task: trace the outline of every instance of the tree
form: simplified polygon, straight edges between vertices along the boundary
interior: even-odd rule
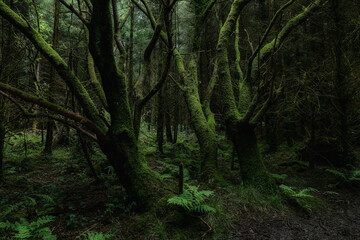
[[[136,137],[134,131],[125,76],[121,69],[119,68],[115,59],[113,48],[114,38],[114,27],[112,19],[110,0],[103,1],[93,1],[89,8],[91,12],[91,18],[90,23],[80,16],[89,30],[89,48],[101,77],[104,91],[108,105],[108,110],[111,117],[111,123],[107,123],[101,116],[92,99],[80,81],[56,51],[49,46],[39,33],[22,18],[8,7],[4,2],[0,0],[0,14],[27,37],[44,56],[52,63],[59,74],[74,93],[84,111],[85,116],[70,111],[43,99],[26,93],[5,84],[0,83],[0,89],[27,101],[35,103],[56,113],[65,116],[87,128],[91,133],[87,134],[97,140],[101,148],[114,168],[119,179],[132,199],[137,202],[139,208],[146,209],[155,203],[154,199],[164,195],[162,188],[156,187],[163,184],[149,168],[143,158],[139,155]]]
[[[234,144],[239,159],[241,175],[245,184],[254,186],[266,192],[271,192],[276,191],[275,184],[269,175],[261,158],[257,145],[256,135],[254,130],[257,122],[265,112],[272,98],[271,89],[269,95],[262,107],[257,108],[260,92],[255,93],[253,99],[251,92],[251,82],[260,80],[256,78],[256,73],[260,71],[259,66],[272,55],[273,51],[281,46],[286,38],[293,29],[307,19],[310,14],[322,6],[322,1],[317,0],[300,14],[288,21],[285,25],[271,42],[262,47],[261,46],[266,37],[268,30],[265,33],[257,49],[253,54],[248,63],[246,78],[239,81],[242,85],[240,88],[240,99],[245,102],[240,102],[238,107],[234,95],[229,67],[228,50],[227,48],[231,33],[235,30],[236,22],[241,10],[243,4],[249,2],[245,0],[234,0],[228,17],[221,29],[217,49],[217,57],[216,62],[218,71],[219,87],[223,95],[222,103],[227,132]],[[284,8],[280,8],[277,14],[274,15],[273,20],[275,20],[279,14]],[[272,21],[267,29],[271,28],[273,21]]]

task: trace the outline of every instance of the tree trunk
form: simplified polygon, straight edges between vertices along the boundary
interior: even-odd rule
[[[54,20],[53,33],[53,48],[55,51],[57,50],[58,40],[59,20],[60,10],[60,2],[59,0],[55,0]],[[46,138],[44,152],[46,154],[52,154],[53,134],[54,127],[55,125],[54,120],[50,119],[49,119],[47,123]],[[49,88],[49,92],[48,94],[50,102],[54,102],[53,93],[54,95],[55,76],[56,78],[55,72],[55,68],[53,64],[52,63],[50,71]]]
[[[198,88],[197,69],[196,58],[194,54],[191,58],[188,69],[188,73],[185,72],[182,58],[179,52],[175,50],[175,57],[178,70],[184,82],[184,96],[189,111],[191,123],[194,130],[200,146],[201,160],[201,174],[205,180],[205,177],[209,179],[214,178],[219,180],[219,175],[217,167],[217,159],[218,143],[216,138],[215,121],[210,113],[207,117],[201,104]],[[211,113],[210,108],[208,112]]]
[[[157,125],[157,139],[158,149],[160,153],[163,153],[163,149],[164,133],[164,96],[163,98],[164,90],[164,85],[159,92],[158,101],[158,106]]]
[[[169,109],[167,109],[167,111],[165,113],[165,122],[166,134],[166,138],[167,142],[168,142],[172,143],[173,141],[171,126],[171,117],[169,113],[168,114]]]
[[[110,9],[110,0],[104,0],[102,1],[93,1],[93,9],[91,22],[89,26],[90,40],[90,50],[100,73],[105,94],[107,99],[109,112],[111,116],[111,125],[106,135],[106,139],[100,141],[101,148],[114,168],[119,179],[127,191],[132,200],[136,202],[138,210],[145,210],[158,203],[156,200],[165,195],[164,189],[157,187],[163,183],[149,168],[144,159],[139,156],[136,137],[134,132],[132,116],[130,108],[126,81],[124,73],[118,68],[113,51],[114,36],[112,16]]]
[[[344,1],[333,0],[331,5],[334,14],[335,32],[334,42],[335,66],[335,90],[338,101],[339,123],[339,130],[340,147],[342,154],[343,164],[344,166],[353,164],[353,158],[350,153],[349,136],[349,123],[348,119],[349,111],[349,100],[352,97],[347,94],[348,83],[347,79],[348,75],[351,71],[350,67],[346,63],[346,57],[343,51],[344,43],[346,36],[344,32],[346,21],[343,15],[343,7]]]
[[[237,153],[240,167],[240,171],[242,179],[245,185],[254,186],[258,189],[263,192],[272,194],[277,191],[277,186],[276,188],[275,182],[269,174],[263,162],[258,148],[257,141],[254,129],[254,126],[246,122],[238,121],[232,124],[228,124],[228,134],[230,135]]]
[[[3,163],[4,153],[5,135],[5,129],[4,125],[5,119],[4,109],[5,108],[1,107],[0,120],[0,182],[4,181],[3,180]],[[0,106],[2,106],[4,105],[4,101],[3,97],[0,97]]]

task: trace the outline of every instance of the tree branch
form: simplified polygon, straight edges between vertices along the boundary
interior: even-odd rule
[[[64,1],[66,0],[59,0],[62,4],[78,17],[83,23],[86,26],[88,26],[89,22],[83,17],[81,13],[74,8],[72,4],[69,4]]]
[[[52,111],[58,114],[68,118],[76,122],[77,122],[86,127],[94,133],[100,139],[105,139],[105,133],[100,129],[92,122],[90,120],[79,114],[68,110],[64,108],[53,103],[47,101],[41,98],[24,92],[7,84],[0,83],[0,89],[4,91],[25,101],[33,103]],[[20,107],[24,111],[22,112],[27,112],[25,109]],[[17,104],[18,108],[21,105]]]

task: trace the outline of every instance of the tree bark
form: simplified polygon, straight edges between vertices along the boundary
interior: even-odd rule
[[[46,134],[45,147],[43,151],[46,154],[52,154],[52,149],[54,133],[53,132],[55,125],[55,124],[54,120],[50,119],[47,122]],[[60,2],[59,0],[55,0],[54,16],[53,37],[53,48],[55,51],[57,50],[58,42],[59,18],[60,16]],[[48,98],[49,97],[49,102],[54,102],[54,96],[53,98],[55,83],[56,76],[55,73],[55,68],[53,64],[52,63],[50,71],[49,86]]]
[[[106,141],[100,143],[101,148],[114,168],[117,175],[131,197],[137,204],[138,208],[146,209],[155,203],[154,200],[163,196],[161,188],[155,187],[162,184],[161,180],[149,169],[144,159],[139,156],[137,142],[134,131],[133,126],[132,116],[130,108],[125,76],[123,72],[117,66],[113,50],[113,44],[114,35],[112,17],[109,0],[102,1],[93,1],[93,9],[91,21],[89,26],[90,38],[90,50],[100,73],[109,108],[109,112],[111,116],[111,125],[107,133]]]

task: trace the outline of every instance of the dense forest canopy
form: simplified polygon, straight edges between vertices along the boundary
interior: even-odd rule
[[[286,221],[284,215],[301,222],[303,229],[308,229],[311,222],[306,223],[296,213],[317,216],[327,223],[321,230],[311,230],[306,239],[323,239],[326,234],[333,239],[354,239],[360,236],[354,228],[341,235],[327,218],[330,212],[342,212],[343,206],[335,206],[335,202],[353,202],[354,212],[343,217],[354,226],[359,223],[355,188],[359,188],[360,120],[359,70],[360,4],[357,0],[161,0],[0,0],[0,239],[76,239],[239,239],[269,239],[260,231],[264,226],[256,219],[260,216]],[[272,233],[274,225],[268,224],[269,236],[290,238],[298,234],[286,228]]]

